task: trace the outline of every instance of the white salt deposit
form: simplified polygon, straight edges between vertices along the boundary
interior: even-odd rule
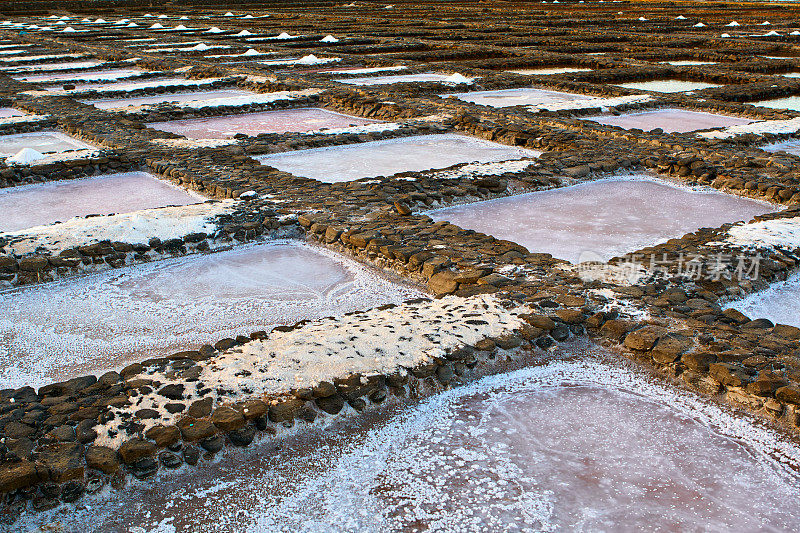
[[[247,247],[203,256],[192,256],[108,271],[86,277],[0,293],[0,383],[3,387],[27,384],[39,385],[52,379],[59,380],[89,372],[98,373],[149,355],[161,355],[229,337],[300,320],[335,315],[418,296],[418,291],[396,285],[355,262],[332,253],[293,241]]]
[[[15,108],[9,107],[0,107],[0,119],[7,118],[24,116],[27,114]]]
[[[325,70],[320,72],[327,73],[343,74],[354,75],[369,74],[387,71],[397,71],[406,69],[408,67],[403,65],[396,66],[379,67],[361,68],[344,68]]]
[[[678,132],[687,132],[705,129],[748,124],[756,121],[750,119],[675,108],[664,108],[651,111],[638,112],[615,115],[604,115],[584,118],[598,123],[621,127],[627,129],[636,128],[648,131],[659,127],[667,133]]]
[[[800,218],[782,218],[781,219],[769,220],[733,226],[729,231],[724,243],[728,243],[743,247],[752,248],[772,247],[793,250],[800,247]]]
[[[8,157],[16,155],[19,151],[25,148],[30,148],[44,154],[58,154],[70,151],[87,150],[93,150],[95,147],[62,133],[56,132],[31,132],[27,133],[4,135],[0,135],[0,157]]]
[[[631,89],[667,93],[684,92],[716,87],[720,87],[721,85],[712,83],[678,80],[653,80],[655,81],[634,82],[618,84],[618,86]]]
[[[489,378],[444,392],[408,408],[390,407],[384,414],[356,419],[298,438],[288,436],[278,444],[257,444],[241,450],[227,448],[225,457],[151,483],[133,484],[120,494],[88,497],[86,508],[30,514],[16,525],[18,530],[57,522],[59,527],[95,531],[113,529],[164,532],[202,528],[209,532],[437,531],[442,532],[491,531],[682,531],[702,528],[714,531],[795,531],[800,521],[795,501],[800,482],[793,469],[800,460],[800,451],[778,433],[687,393],[666,388],[635,371],[589,359],[577,362],[555,362]],[[565,350],[565,355],[609,355],[600,349],[577,347]]]
[[[216,231],[217,225],[213,220],[219,215],[226,214],[232,209],[233,200],[210,202],[182,206],[147,209],[130,213],[84,218],[72,218],[65,222],[42,226],[38,226],[15,232],[9,232],[4,235],[14,240],[5,247],[11,252],[21,255],[31,253],[39,247],[44,247],[56,254],[66,249],[106,240],[133,243],[146,243],[152,238],[157,238],[163,241],[182,237],[188,234],[202,232],[207,233]]]
[[[371,124],[378,121],[342,114],[318,108],[300,108],[294,109],[235,115],[154,123],[148,125],[153,128],[186,136],[191,139],[220,139],[232,137],[238,133],[253,135],[264,133],[302,132],[322,129]]]
[[[265,155],[256,158],[262,163],[296,175],[320,180],[326,182],[338,182],[382,175],[387,176],[400,172],[439,169],[461,163],[498,161],[539,156],[540,152],[517,148],[467,136],[452,134],[422,135],[348,145],[327,147]]]
[[[222,89],[218,90],[200,91],[184,93],[163,94],[152,96],[145,96],[125,98],[119,98],[80,100],[82,102],[96,107],[100,109],[117,109],[121,108],[157,104],[171,102],[173,103],[236,97],[251,97],[257,94],[250,91],[235,89]]]
[[[318,65],[341,61],[341,58],[333,57],[320,58],[312,54],[311,54],[298,58],[290,58],[265,61],[261,61],[258,63],[268,66],[280,66],[303,65]]]
[[[378,85],[398,83],[425,82],[454,83],[469,83],[473,80],[466,78],[461,81],[452,82],[451,75],[434,73],[422,73],[420,74],[394,75],[382,76],[375,76],[348,78],[341,78],[333,80],[342,83],[361,86],[372,85]]]
[[[606,260],[683,235],[702,227],[717,227],[724,223],[750,219],[757,215],[775,210],[768,204],[719,192],[712,189],[689,189],[643,174],[609,179],[436,210],[427,213],[436,220],[441,220],[518,243],[532,252],[543,252],[574,262],[593,259]]]
[[[718,131],[702,132],[697,135],[711,139],[717,138],[718,139],[729,138],[744,134],[762,134],[766,133],[781,134],[791,134],[800,131],[800,117],[787,120],[771,120],[755,122],[750,124],[730,126]]]
[[[744,298],[729,303],[724,307],[735,309],[754,319],[759,318],[766,318],[777,324],[787,324],[800,328],[800,274],[796,274],[786,280],[774,283],[766,290],[751,294]]]
[[[0,211],[7,214],[0,219],[0,232],[15,231],[66,220],[76,216],[95,214],[126,213],[149,208],[171,205],[184,205],[203,201],[196,194],[192,194],[143,172],[128,172],[80,179],[48,182],[0,189]]]
[[[659,63],[665,64],[669,64],[675,66],[692,66],[709,65],[716,64],[716,62],[710,61],[681,60],[677,60],[673,61],[663,61]]]
[[[756,106],[766,107],[776,109],[786,109],[794,111],[800,111],[800,97],[796,96],[790,96],[790,97],[752,102]]]
[[[45,155],[31,148],[25,147],[11,157],[6,158],[5,163],[8,165],[28,165],[32,163],[46,158]]]
[[[508,72],[524,75],[551,75],[567,73],[584,72],[588,72],[594,70],[589,68],[565,67],[554,67],[552,68],[535,68],[511,70],[507,71]]]
[[[29,91],[25,93],[38,96],[56,94],[65,95],[73,95],[87,92],[89,90],[99,93],[110,92],[129,92],[152,88],[171,88],[177,90],[182,88],[191,89],[202,87],[221,81],[224,78],[214,78],[188,79],[178,77],[162,79],[135,82],[120,82],[104,84],[90,84],[79,86],[72,90],[44,91]]]

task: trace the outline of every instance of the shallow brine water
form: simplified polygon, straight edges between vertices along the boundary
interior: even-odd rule
[[[785,281],[774,283],[766,290],[751,294],[744,298],[729,303],[726,307],[736,309],[753,319],[760,318],[767,318],[773,322],[800,327],[800,274],[795,274]]]
[[[744,118],[673,108],[650,111],[631,113],[625,113],[618,115],[604,115],[584,118],[598,123],[621,127],[625,129],[637,128],[646,131],[659,128],[668,133],[676,132],[680,133],[712,128],[723,127],[752,123],[754,120]]]
[[[484,140],[456,134],[440,134],[436,135],[423,135],[349,145],[300,150],[256,157],[262,163],[299,176],[311,178],[326,182],[339,182],[368,177],[389,176],[399,172],[445,168],[455,164],[467,162],[485,162],[518,159],[525,157],[537,157],[542,152],[512,147]]]
[[[116,368],[144,356],[165,355],[225,338],[310,318],[326,317],[418,296],[419,292],[388,281],[355,262],[332,253],[294,242],[279,242],[201,256],[196,255],[107,271],[98,274],[0,293],[0,388],[33,385]]]
[[[464,101],[494,107],[506,107],[523,105],[540,106],[545,106],[549,104],[557,104],[579,100],[592,100],[590,96],[574,93],[568,93],[531,88],[513,89],[469,92],[446,95],[440,95],[446,97],[455,97]]]
[[[93,149],[95,147],[67,135],[57,132],[32,132],[26,133],[7,135],[0,135],[0,157],[9,157],[14,155],[24,148],[30,148],[44,154],[56,154],[68,151],[77,150]]]
[[[36,516],[33,522],[89,531],[131,531],[131,526],[154,532],[191,530],[268,532],[467,531],[791,531],[800,527],[800,511],[795,503],[800,480],[795,472],[800,450],[777,434],[690,395],[661,386],[636,371],[592,358],[600,348],[570,347],[571,353],[591,356],[585,361],[560,361],[488,378],[434,396],[420,403],[320,429],[303,438],[287,438],[278,446],[263,444],[232,451],[218,463],[201,463],[199,470],[170,473],[164,479],[131,486],[113,503],[94,496],[86,502],[90,509],[54,511]]]
[[[307,132],[329,128],[338,128],[371,124],[379,121],[352,116],[317,108],[302,108],[298,109],[279,110],[256,113],[152,123],[147,126],[160,130],[179,134],[191,139],[221,139],[233,137],[237,133],[252,135],[265,133]]]
[[[684,92],[716,87],[722,86],[717,84],[702,82],[679,80],[652,80],[654,81],[634,82],[619,84],[616,86],[637,90],[641,90],[666,93]]]
[[[589,260],[606,260],[683,235],[702,227],[717,227],[724,223],[750,219],[754,216],[776,210],[771,205],[711,190],[695,191],[642,175],[609,179],[430,211],[429,215],[437,221],[444,220],[467,229],[471,229],[524,245],[530,252],[543,252],[573,262]]]
[[[342,83],[362,86],[373,85],[381,85],[397,83],[422,82],[444,82],[448,80],[449,75],[433,73],[422,73],[418,74],[394,75],[340,78],[333,80]]]
[[[796,96],[792,96],[790,97],[752,102],[753,105],[776,109],[786,109],[794,111],[800,111],[800,97]]]
[[[556,67],[554,68],[536,68],[512,70],[507,71],[507,72],[525,75],[552,75],[565,73],[586,72],[592,71],[594,69],[586,68],[564,67]]]
[[[87,178],[40,183],[0,189],[0,213],[5,213],[0,219],[0,232],[16,231],[59,221],[65,221],[73,217],[97,214],[127,213],[144,209],[174,205],[186,205],[203,201],[200,197],[144,172],[129,172]]]
[[[223,90],[200,91],[181,93],[164,94],[153,96],[146,96],[126,98],[114,98],[102,99],[80,100],[83,103],[91,105],[100,109],[111,109],[165,103],[170,102],[175,103],[233,97],[252,96],[258,94],[250,91],[235,89],[221,89]]]
[[[12,78],[19,81],[44,83],[51,82],[66,82],[77,79],[90,81],[91,80],[104,81],[136,76],[145,72],[137,69],[108,69],[97,71],[84,71],[64,73],[58,73],[18,76],[13,76]]]

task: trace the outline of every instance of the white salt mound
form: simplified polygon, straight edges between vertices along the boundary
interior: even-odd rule
[[[13,164],[26,165],[39,160],[46,158],[46,156],[40,152],[31,148],[25,147],[14,155],[6,159],[6,164]]]

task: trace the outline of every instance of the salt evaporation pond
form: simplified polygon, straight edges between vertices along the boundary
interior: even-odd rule
[[[752,102],[753,105],[775,109],[786,109],[794,111],[800,111],[800,96],[792,96],[790,97]]]
[[[20,73],[21,72],[54,71],[63,70],[84,69],[93,68],[102,65],[104,61],[93,61],[88,61],[59,62],[49,63],[39,63],[32,65],[24,65],[0,67],[0,70]]]
[[[20,76],[12,76],[16,81],[44,83],[53,82],[62,82],[80,79],[90,81],[92,80],[103,81],[113,80],[141,75],[145,72],[137,69],[109,69],[98,71],[83,71],[63,73],[56,73],[32,75]]]
[[[445,82],[449,80],[449,75],[433,73],[421,73],[419,74],[393,75],[344,78],[340,78],[333,80],[342,83],[362,86],[373,85],[378,85],[399,83],[422,82]]]
[[[182,135],[190,139],[223,139],[232,137],[237,134],[256,135],[262,133],[306,132],[330,128],[338,128],[371,124],[379,121],[339,113],[319,108],[300,108],[295,109],[268,111],[255,113],[152,123],[147,125],[152,128]]]
[[[616,126],[626,129],[637,128],[646,131],[659,128],[668,133],[681,133],[713,128],[747,124],[755,121],[750,119],[675,108],[666,108],[651,111],[628,113],[617,115],[602,115],[584,118],[602,124]]]
[[[326,147],[271,154],[255,157],[262,163],[292,174],[331,183],[378,176],[388,176],[401,172],[439,169],[466,162],[486,162],[512,160],[528,157],[538,157],[542,152],[518,148],[457,134],[435,134],[414,136],[348,145]]]
[[[30,132],[20,134],[0,135],[0,157],[9,157],[14,155],[24,148],[30,148],[44,154],[56,154],[70,151],[79,150],[94,149],[95,147],[67,135],[57,132]]]
[[[586,68],[564,67],[555,67],[553,68],[534,68],[526,69],[508,70],[507,72],[525,75],[551,75],[567,73],[586,72],[592,71],[594,69]]]
[[[725,307],[735,309],[752,318],[766,318],[777,324],[778,323],[800,327],[800,274],[795,274],[786,280],[772,284],[768,289],[748,295],[744,298],[731,302]]]
[[[8,107],[0,107],[0,118],[7,118],[23,116],[27,113],[23,112],[14,108]]]
[[[525,105],[530,106],[544,106],[582,100],[590,100],[594,98],[586,95],[531,88],[522,88],[518,89],[510,89],[486,91],[478,91],[440,95],[447,97],[455,97],[464,101],[494,107],[505,107]]]
[[[83,103],[88,104],[100,109],[112,109],[157,104],[170,102],[174,103],[222,98],[250,96],[258,94],[250,91],[235,89],[221,89],[223,90],[200,91],[182,93],[162,94],[154,96],[145,96],[125,98],[113,98],[101,99],[79,100]]]
[[[447,221],[466,229],[471,229],[516,242],[532,252],[543,252],[573,262],[589,260],[606,260],[692,232],[702,227],[717,227],[727,222],[748,221],[755,216],[776,210],[770,204],[719,192],[712,189],[689,189],[644,174],[597,181],[435,210],[427,213],[436,221]]]
[[[620,84],[616,84],[617,86],[636,90],[641,90],[666,93],[671,93],[692,91],[716,87],[720,87],[721,85],[712,83],[678,80],[652,80],[654,81],[636,82],[632,82]]]
[[[127,213],[144,209],[174,205],[186,205],[203,201],[201,197],[143,172],[129,172],[78,179],[46,182],[0,189],[0,212],[5,214],[0,219],[0,232],[11,232],[91,214]]]
[[[0,292],[0,388],[39,385],[90,373],[98,374],[142,358],[197,348],[203,344],[305,319],[331,316],[420,296],[421,292],[394,283],[353,261],[327,251],[294,242],[278,242],[200,256],[196,255],[111,270],[83,277]]]
[[[585,360],[558,360],[453,389],[415,404],[385,406],[382,412],[312,430],[302,437],[287,435],[276,445],[258,443],[244,449],[227,448],[221,460],[130,485],[112,501],[108,496],[84,496],[85,507],[71,507],[24,516],[16,527],[57,525],[69,531],[180,531],[239,532],[498,531],[794,531],[800,527],[800,510],[795,503],[800,484],[797,472],[800,450],[780,434],[688,393],[667,388],[635,370],[615,364],[601,348],[579,345],[566,348],[565,355],[581,355]]]

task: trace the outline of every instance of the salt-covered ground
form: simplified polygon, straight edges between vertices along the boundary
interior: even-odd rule
[[[794,111],[800,111],[800,97],[796,96],[790,96],[790,97],[752,102],[756,106],[766,107],[776,109],[788,109]]]
[[[147,356],[165,355],[221,339],[306,319],[330,316],[420,296],[419,291],[401,286],[342,256],[303,244],[289,241],[258,245],[201,256],[196,255],[107,271],[88,276],[0,293],[0,388],[42,384],[89,373],[101,373]]]
[[[94,149],[95,147],[67,135],[57,132],[45,132],[47,131],[5,135],[0,136],[0,157],[8,157],[13,156],[21,150],[25,148],[30,148],[44,154],[60,153],[73,150],[85,150]]]
[[[198,91],[183,93],[164,94],[153,96],[145,96],[125,98],[92,99],[79,101],[101,109],[111,109],[156,104],[170,102],[184,102],[215,99],[218,98],[249,97],[258,94],[251,91],[236,89],[219,89],[221,90]]]
[[[508,146],[476,138],[454,134],[422,135],[348,145],[327,147],[272,154],[256,157],[262,163],[296,175],[331,183],[378,176],[387,176],[406,171],[419,171],[445,168],[459,163],[501,161],[540,156],[541,152]]]
[[[78,79],[85,80],[107,81],[133,77],[141,75],[146,72],[136,69],[108,69],[106,70],[85,72],[83,71],[63,73],[55,73],[20,76],[12,76],[13,79],[20,81],[36,83],[65,82]]]
[[[79,179],[47,182],[0,189],[0,212],[5,213],[0,219],[0,232],[15,231],[69,219],[73,217],[94,214],[127,213],[149,208],[197,203],[202,198],[143,172],[129,172]]]
[[[91,531],[129,531],[168,532],[186,530],[271,532],[462,531],[791,531],[800,528],[800,511],[795,503],[800,481],[796,471],[800,450],[780,435],[695,396],[664,387],[636,371],[593,358],[609,356],[598,347],[566,347],[564,355],[584,356],[584,361],[559,361],[489,378],[444,392],[418,404],[388,407],[382,412],[327,426],[300,437],[288,435],[278,442],[227,450],[223,459],[142,483],[134,482],[112,500],[106,493],[84,500],[86,507],[60,509],[23,517],[16,527],[36,526]]]
[[[371,85],[380,85],[398,83],[423,82],[434,82],[447,83],[454,79],[451,75],[432,73],[422,73],[418,74],[394,75],[341,78],[333,80],[342,83],[362,86]]]
[[[553,68],[536,68],[512,70],[506,71],[508,72],[525,75],[552,75],[565,73],[586,72],[593,71],[589,68],[561,67],[555,67]]]
[[[676,132],[680,133],[712,128],[748,124],[755,122],[754,120],[738,117],[674,108],[657,109],[659,110],[631,113],[625,113],[618,115],[603,115],[584,118],[602,124],[617,126],[627,129],[637,128],[646,131],[659,128],[668,133]]]
[[[93,83],[77,84],[74,89],[65,90],[54,88],[42,91],[28,91],[24,94],[29,94],[35,96],[50,95],[54,94],[61,95],[73,95],[83,93],[90,90],[100,93],[130,92],[155,88],[167,88],[177,91],[182,89],[189,90],[219,82],[223,78],[187,79],[186,78],[171,78],[143,81],[127,81],[123,80],[111,83],[105,83],[97,84]]]
[[[435,210],[427,213],[436,220],[445,220],[467,229],[471,229],[519,243],[532,252],[544,252],[569,261],[605,260],[674,238],[703,227],[717,227],[724,223],[751,219],[756,215],[774,211],[774,207],[766,203],[722,193],[712,189],[690,189],[642,174],[601,180],[565,187]]]
[[[766,290],[751,294],[744,298],[729,303],[726,307],[738,310],[752,318],[767,318],[773,322],[800,327],[800,274],[796,274],[785,281],[774,283]]]
[[[691,66],[712,65],[717,63],[713,61],[707,61],[685,60],[676,60],[672,61],[663,61],[659,63],[665,64],[669,64],[675,66]]]
[[[295,109],[268,111],[255,113],[152,123],[147,125],[153,128],[186,136],[190,139],[223,139],[232,137],[238,133],[253,135],[264,133],[306,132],[329,128],[337,128],[372,124],[379,121],[343,114],[319,108],[300,108]]]
[[[654,81],[634,82],[619,84],[616,86],[637,90],[641,90],[666,93],[684,92],[716,87],[720,87],[721,85],[712,83],[678,80],[652,80]]]

